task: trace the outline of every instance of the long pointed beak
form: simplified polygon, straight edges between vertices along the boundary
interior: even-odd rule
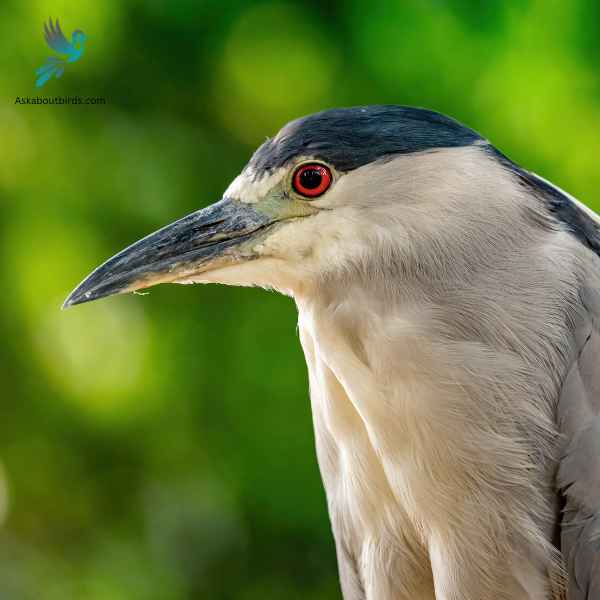
[[[245,244],[250,238],[254,238],[258,232],[275,222],[273,218],[254,209],[252,205],[225,198],[211,206],[193,213],[143,238],[108,260],[89,275],[65,300],[63,308],[117,294],[130,292],[163,283],[181,280],[194,274],[252,258],[251,244]]]

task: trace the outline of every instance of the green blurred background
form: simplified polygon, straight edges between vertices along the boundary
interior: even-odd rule
[[[600,153],[600,4],[595,0],[379,1],[249,2],[213,0],[4,0],[0,7],[0,96],[0,332],[0,520],[0,599],[9,600],[339,599],[334,551],[314,451],[305,366],[296,333],[296,313],[292,300],[258,290],[215,287],[159,287],[146,296],[117,297],[60,313],[60,302],[79,280],[109,255],[167,222],[216,200],[259,143],[290,119],[328,107],[374,103],[413,104],[444,111],[482,132],[513,159],[545,176],[599,209]],[[42,36],[43,21],[58,16],[67,35],[79,27],[88,35],[85,57],[43,88],[42,94],[106,96],[107,106],[15,106],[15,97],[36,95],[34,70],[50,55]]]

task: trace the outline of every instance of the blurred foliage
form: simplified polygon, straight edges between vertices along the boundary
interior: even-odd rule
[[[305,368],[295,329],[295,308],[291,300],[258,290],[211,287],[159,287],[147,297],[118,297],[63,313],[58,310],[66,294],[92,267],[133,240],[175,218],[215,201],[260,142],[291,118],[328,107],[375,103],[413,104],[443,111],[481,131],[513,159],[549,178],[598,210],[600,132],[600,6],[596,0],[492,0],[316,1],[300,3],[199,0],[29,0],[5,0],[0,7],[0,42],[3,58],[0,160],[0,285],[2,419],[0,429],[0,598],[10,600],[337,599],[338,592],[334,550],[314,452]],[[43,88],[42,94],[106,96],[107,106],[15,106],[14,97],[34,95],[34,71],[48,56],[41,25],[50,16],[60,18],[66,34],[79,27],[88,35],[85,57]]]

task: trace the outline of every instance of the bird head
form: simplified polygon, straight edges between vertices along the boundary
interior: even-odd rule
[[[168,225],[126,248],[96,269],[66,298],[65,307],[120,293],[131,292],[161,283],[216,283],[263,286],[296,296],[306,293],[321,279],[355,268],[365,271],[412,260],[416,266],[426,253],[444,245],[444,235],[460,236],[465,221],[477,220],[477,210],[469,199],[481,194],[481,185],[494,186],[494,162],[486,156],[487,143],[474,131],[445,116],[430,111],[397,106],[372,106],[329,110],[293,121],[258,148],[245,168],[228,187],[221,200]]]

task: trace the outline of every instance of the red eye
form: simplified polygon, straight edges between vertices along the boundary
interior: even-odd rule
[[[325,166],[318,164],[307,164],[298,168],[294,174],[293,179],[293,186],[296,192],[306,197],[314,198],[323,194],[329,187],[332,179],[330,170]]]

